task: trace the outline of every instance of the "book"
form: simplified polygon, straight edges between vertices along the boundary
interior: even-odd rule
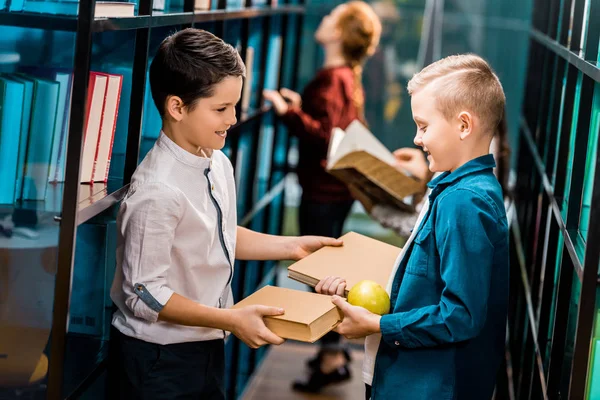
[[[78,15],[79,1],[26,1],[22,11],[48,14],[61,15]],[[95,6],[94,15],[95,19],[102,18],[108,18],[131,17],[135,16],[135,3],[115,1],[96,1]]]
[[[23,104],[25,92],[25,88],[23,83],[12,79],[6,76],[1,76],[0,79],[0,204],[13,204],[15,200],[16,185],[20,139],[21,135]]]
[[[84,142],[81,162],[80,175],[80,183],[92,183],[93,171],[96,155],[97,147],[105,101],[108,79],[108,75],[95,72],[91,72],[89,79],[86,113],[86,120],[84,134]]]
[[[107,74],[108,80],[105,98],[104,107],[98,140],[93,171],[91,181],[96,182],[107,182],[116,125],[120,100],[123,76],[119,75]]]
[[[59,82],[60,83],[57,114],[55,122],[55,133],[52,146],[51,159],[48,176],[49,182],[64,182],[64,161],[66,150],[66,140],[69,123],[71,91],[72,87],[72,69],[36,66],[20,66],[19,69],[22,73],[18,75],[22,78],[28,78],[28,76],[33,76]]]
[[[24,86],[24,94],[22,114],[22,119],[17,164],[17,171],[15,187],[15,200],[20,200],[22,197],[23,181],[25,170],[30,123],[31,118],[34,84],[33,80],[20,75],[10,75],[11,79],[21,82]]]
[[[412,210],[413,206],[408,197],[423,190],[423,183],[413,177],[409,173],[398,170],[394,165],[396,161],[392,153],[359,121],[355,120],[349,125],[345,131],[339,128],[333,128],[330,140],[327,158],[327,171],[331,174],[347,184],[352,192],[368,211],[375,204],[383,204],[397,207],[403,210]]]
[[[261,305],[284,308],[285,314],[280,316],[269,316],[264,318],[265,324],[271,331],[282,338],[313,343],[340,324],[342,318],[338,309],[331,301],[331,296],[271,286],[266,286],[231,307],[235,309],[253,305]]]
[[[56,72],[54,79],[60,83],[59,100],[57,115],[54,141],[53,145],[51,163],[49,173],[49,182],[64,182],[66,151],[66,147],[68,132],[71,101],[72,75],[70,72]]]
[[[363,280],[373,280],[386,289],[388,281],[400,253],[401,248],[370,238],[354,232],[350,232],[341,237],[344,243],[341,247],[324,247],[288,267],[288,277],[313,287],[317,285],[319,281],[329,276],[336,276],[346,279],[346,293],[357,283]]]
[[[58,109],[60,83],[40,78],[33,78],[35,82],[34,89],[28,147],[23,185],[22,200],[45,200],[48,184],[48,176],[53,142],[55,131],[55,126]]]
[[[211,9],[211,0],[195,0],[194,3],[194,7],[195,11],[207,11]]]
[[[253,83],[253,77],[254,55],[254,48],[249,46],[246,50],[246,57],[245,61],[246,69],[246,77],[244,81],[242,94],[241,105],[241,110],[242,116],[246,116],[250,109],[251,92]]]

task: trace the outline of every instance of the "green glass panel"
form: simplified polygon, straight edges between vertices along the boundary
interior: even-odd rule
[[[547,371],[549,365],[551,340],[553,332],[552,331],[554,323],[556,308],[556,301],[558,284],[559,274],[563,251],[564,245],[564,238],[561,232],[559,232],[557,244],[557,250],[555,268],[554,281],[553,290],[548,329],[548,339],[545,357],[544,358],[544,370]]]
[[[559,92],[558,89],[554,83],[556,81],[556,77],[558,68],[559,58],[557,57],[554,61],[552,77],[551,81],[547,84],[552,84],[549,100],[549,111],[547,116],[545,137],[548,138],[551,136],[550,133],[552,117],[552,106],[554,102],[555,96],[557,96]],[[548,166],[548,155],[551,144],[549,140],[546,140],[544,147],[544,152],[543,157],[544,165]]]
[[[569,317],[568,315],[566,342],[561,376],[560,389],[560,393],[566,398],[569,388],[574,350],[575,339],[577,327],[577,320],[581,288],[581,284],[577,274],[573,274],[572,281],[572,285],[571,298],[569,304]]]
[[[580,233],[584,241],[586,241],[588,232],[590,211],[591,205],[593,184],[595,172],[595,167],[597,154],[598,137],[598,133],[600,129],[600,84],[596,83],[591,117],[589,142],[587,151],[585,173],[583,191],[582,208],[580,218]]]
[[[564,188],[562,210],[562,217],[564,221],[566,221],[568,212],[569,202],[569,195],[571,186],[575,146],[577,135],[577,130],[581,93],[581,89],[583,78],[583,73],[579,72],[578,77],[573,107],[573,114],[570,134],[568,159],[566,167],[566,179]]]
[[[559,114],[559,119],[557,127],[556,144],[555,142],[556,150],[556,154],[554,162],[552,177],[552,186],[554,187],[556,183],[556,175],[560,148],[561,134],[561,130],[563,121],[565,100],[567,85],[568,70],[569,68],[568,61],[560,61],[567,64],[564,73],[561,94],[561,102]]]

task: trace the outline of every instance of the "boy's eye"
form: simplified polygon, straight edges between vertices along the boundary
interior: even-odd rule
[[[215,111],[219,112],[224,112],[226,109],[226,107],[222,107],[224,108],[220,108]]]
[[[418,129],[425,133],[427,129],[427,128],[425,125],[424,127],[421,127]]]

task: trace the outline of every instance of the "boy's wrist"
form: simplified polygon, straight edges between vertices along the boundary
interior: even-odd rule
[[[223,330],[230,332],[236,332],[237,330],[238,320],[238,316],[236,310],[230,309],[221,309],[220,311],[222,312],[223,316]]]
[[[380,326],[381,316],[376,314],[373,314],[369,320],[369,330],[373,333],[380,333],[381,331]]]

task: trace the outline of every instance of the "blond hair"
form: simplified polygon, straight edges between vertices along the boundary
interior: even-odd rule
[[[348,3],[339,18],[337,25],[341,32],[341,40],[342,54],[354,71],[355,82],[352,100],[358,111],[360,119],[364,121],[364,96],[362,82],[362,77],[363,65],[368,58],[374,54],[380,39],[382,29],[380,20],[373,10],[370,5],[362,1],[353,1]]]
[[[481,120],[483,130],[492,134],[497,134],[504,117],[505,97],[502,86],[497,76],[487,62],[479,56],[470,54],[449,56],[427,66],[413,77],[408,84],[408,93],[412,95],[434,82],[436,86],[436,95],[437,107],[448,120],[454,118],[460,111],[465,110],[472,112]]]

